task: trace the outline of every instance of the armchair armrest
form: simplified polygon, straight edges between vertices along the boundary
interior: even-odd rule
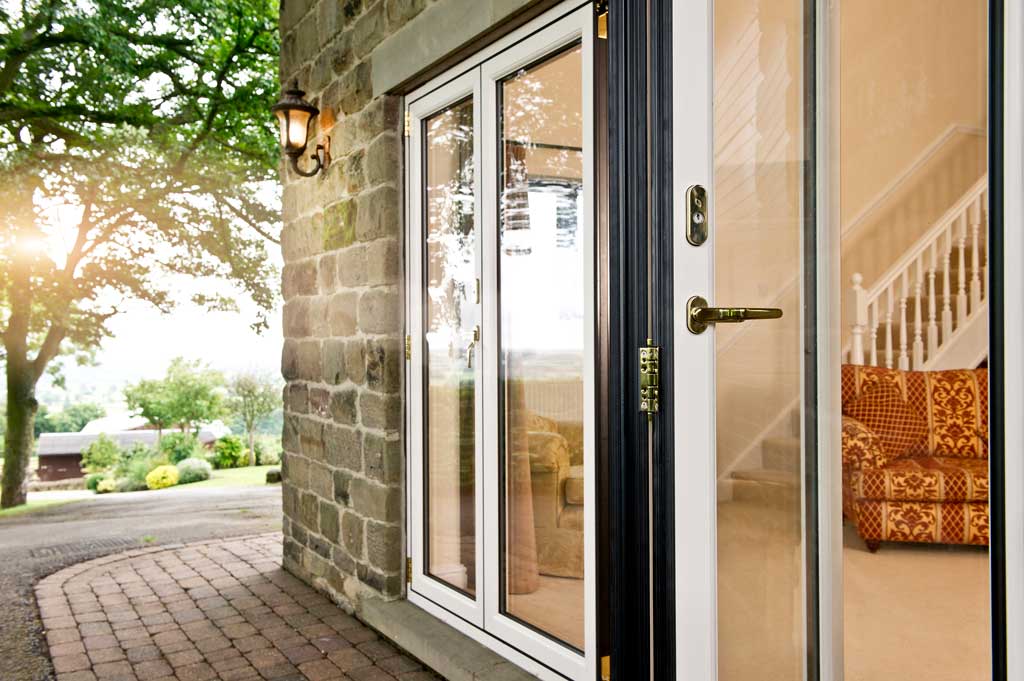
[[[888,463],[889,458],[885,453],[880,439],[873,431],[861,422],[849,416],[842,416],[842,461],[843,467],[853,467],[863,469],[875,469],[883,467]]]

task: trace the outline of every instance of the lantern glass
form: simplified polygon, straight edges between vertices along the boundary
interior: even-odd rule
[[[298,109],[280,109],[275,112],[280,124],[280,142],[286,153],[301,153],[307,145],[308,133],[308,128],[311,118],[311,112]]]

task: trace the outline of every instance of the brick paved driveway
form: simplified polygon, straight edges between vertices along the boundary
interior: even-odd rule
[[[226,681],[273,680],[421,681],[439,679],[324,597],[280,569],[281,535],[273,534],[130,551],[74,565],[41,580],[35,589],[57,681],[148,681],[156,679],[194,681],[221,679]]]

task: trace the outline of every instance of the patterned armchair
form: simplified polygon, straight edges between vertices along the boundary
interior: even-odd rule
[[[989,545],[988,486],[988,398],[987,369],[922,372],[892,370],[876,367],[846,365],[842,367],[843,424],[842,429],[843,515],[852,522],[872,553],[885,541]]]

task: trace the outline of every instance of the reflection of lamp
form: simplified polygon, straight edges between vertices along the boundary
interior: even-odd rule
[[[529,189],[528,172],[525,159],[526,155],[525,144],[512,141],[505,143],[506,153],[505,165],[507,178],[502,196],[502,229],[501,242],[506,255],[528,255],[532,253],[530,216],[529,211]]]
[[[298,160],[306,149],[310,125],[319,113],[319,109],[304,99],[305,92],[298,88],[297,78],[293,83],[292,88],[284,92],[281,98],[271,109],[280,122],[280,143],[285,153],[290,159],[293,170],[301,176],[308,177],[316,175],[324,165],[325,146],[320,144],[316,145],[316,152],[310,157],[316,162],[312,171],[303,171],[298,166]]]

